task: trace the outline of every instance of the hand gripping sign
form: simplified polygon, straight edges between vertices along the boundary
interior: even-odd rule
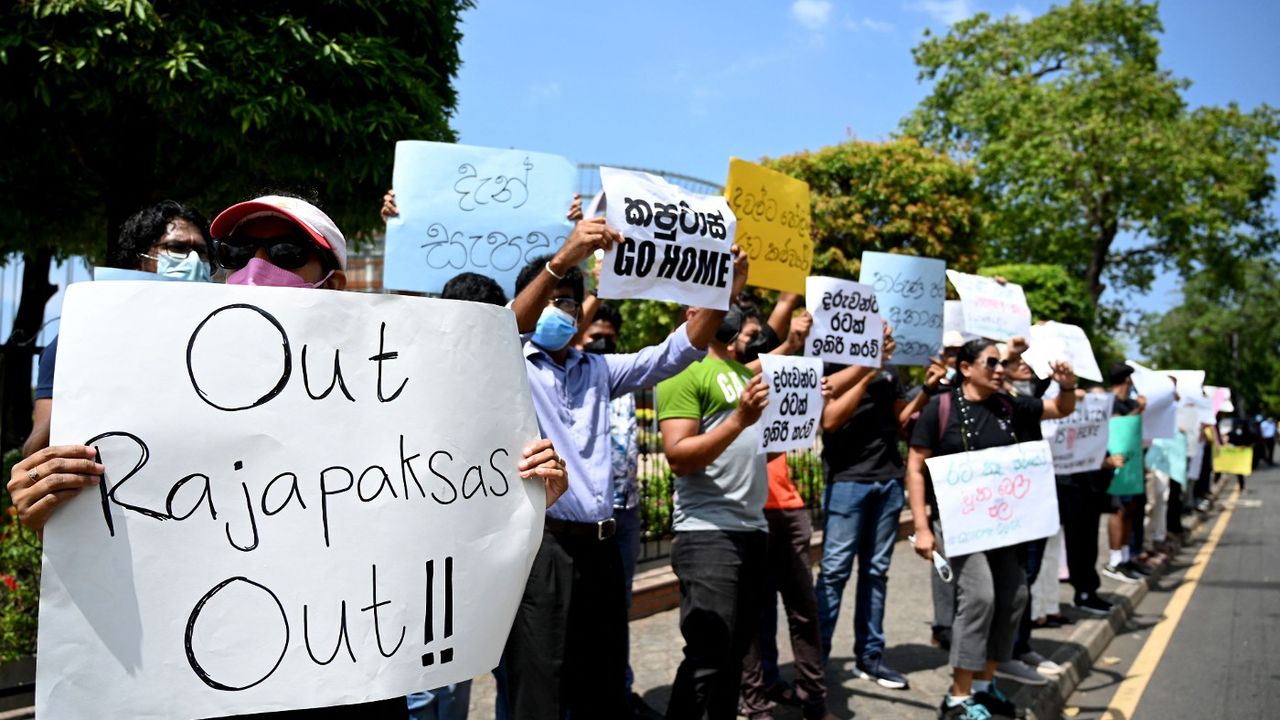
[[[472,303],[314,290],[123,282],[73,285],[62,318],[53,443],[95,446],[107,470],[99,487],[86,489],[52,515],[45,532],[37,677],[37,709],[41,718],[194,718],[352,703],[398,696],[484,674],[499,660],[541,533],[545,499],[541,484],[520,479],[516,464],[537,430],[513,316],[507,309]]]
[[[770,391],[770,401],[759,421],[763,436],[763,451],[770,453],[812,448],[819,432],[823,406],[822,389],[822,361],[814,358],[765,354],[760,356],[763,374]]]
[[[607,198],[606,211],[608,223],[622,234],[623,241],[605,253],[599,288],[600,298],[638,298],[668,301],[717,310],[728,310],[733,281],[733,259],[730,249],[734,241],[736,218],[723,197],[697,195],[648,173],[600,167],[602,187]]]
[[[806,280],[806,303],[813,317],[812,329],[807,341],[804,355],[839,364],[880,367],[882,362],[884,325],[880,317],[876,294],[869,285],[833,278],[812,276]]]

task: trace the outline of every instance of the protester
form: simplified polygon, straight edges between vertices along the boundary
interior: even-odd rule
[[[346,238],[327,215],[310,203],[293,197],[265,196],[231,206],[216,218],[211,227],[214,251],[219,265],[229,272],[227,284],[339,290],[345,288]],[[65,445],[45,448],[14,465],[8,487],[21,521],[30,529],[41,531],[51,512],[83,488],[99,484],[106,467],[94,461],[95,449],[81,445]],[[254,718],[326,720],[351,717],[404,719],[408,713],[403,696],[363,704],[240,716]],[[554,503],[567,484],[565,469],[549,440],[539,440],[525,447],[519,468],[522,479],[539,478],[545,483],[548,503]]]
[[[943,582],[937,573],[930,573],[930,580],[934,617],[931,629],[931,643],[945,651],[950,651],[956,600],[954,583]],[[956,358],[959,351],[967,341],[960,331],[951,330],[943,334],[943,353],[939,361],[945,368],[946,373],[933,390],[922,388],[915,390],[909,398],[913,400],[916,394],[924,394],[931,397],[943,392],[949,392],[959,385],[960,380],[956,366]],[[931,506],[930,511],[936,513],[936,509]],[[908,439],[912,430],[908,428]]]
[[[1069,416],[1075,405],[1075,378],[1069,363],[1053,363],[1053,378],[1062,390],[1051,402],[1026,396],[1012,398],[1002,392],[1003,370],[999,354],[993,342],[980,338],[964,344],[957,357],[962,383],[959,389],[932,399],[922,412],[912,434],[907,467],[907,492],[915,520],[916,552],[928,561],[936,550],[945,554],[944,527],[927,522],[925,503],[936,504],[931,481],[927,478],[925,462],[928,457],[1017,444],[1018,430],[1047,419]],[[992,680],[998,663],[1012,658],[1016,630],[1028,596],[1025,576],[1016,545],[950,558],[958,601],[951,648],[952,686],[939,707],[940,718],[984,719],[988,713],[1014,717],[1017,709]]]
[[[198,211],[171,200],[165,200],[141,209],[123,223],[115,245],[111,247],[103,265],[96,270],[101,275],[106,268],[152,274],[168,279],[204,282],[211,277],[209,223]],[[44,349],[39,359],[32,431],[23,445],[23,457],[48,446],[58,338],[56,336]]]
[[[1139,553],[1133,553],[1129,540],[1135,524],[1140,526],[1143,521],[1146,495],[1142,493],[1131,495],[1112,495],[1113,512],[1108,522],[1109,554],[1108,562],[1102,569],[1102,574],[1122,582],[1138,582],[1150,574],[1150,570],[1137,562]],[[1113,396],[1113,417],[1141,415],[1146,406],[1146,398],[1137,394],[1132,380],[1133,368],[1125,363],[1116,363],[1110,370],[1108,378]]]
[[[905,425],[922,408],[944,378],[948,369],[938,360],[929,366],[922,390],[910,402],[896,369],[890,365],[895,347],[890,324],[885,324],[881,369],[830,364],[823,371],[830,379],[833,398],[823,410],[823,457],[826,474],[822,556],[815,586],[821,630],[823,658],[829,658],[844,588],[851,576],[855,557],[859,568],[853,621],[855,674],[890,689],[907,689],[908,679],[885,661],[884,613],[886,605],[888,574],[904,501],[903,480],[905,465],[897,444]]]
[[[533,260],[518,275],[513,306],[521,332],[532,332],[525,343],[526,368],[541,429],[560,447],[573,449],[566,458],[574,484],[547,517],[543,539],[504,653],[508,704],[515,718],[559,718],[565,712],[578,717],[626,717],[629,712],[625,687],[627,617],[621,557],[615,537],[608,404],[612,398],[649,386],[677,373],[701,356],[724,318],[725,312],[709,310],[697,313],[662,342],[633,354],[588,355],[571,346],[585,293],[582,274],[576,266],[598,249],[608,250],[621,236],[600,217],[579,221],[559,251]],[[747,259],[734,246],[734,293],[740,291],[747,278]]]
[[[681,589],[680,628],[685,641],[684,656],[674,680],[666,717],[674,720],[708,718],[730,720],[736,716],[743,658],[758,628],[766,561],[768,525],[763,513],[768,488],[767,471],[759,434],[750,428],[759,420],[769,396],[763,378],[729,357],[729,348],[742,328],[743,313],[735,307],[719,326],[708,347],[708,356],[657,387],[658,417],[667,461],[676,476],[671,561]],[[686,309],[686,322],[694,322],[707,311]]]
[[[1265,459],[1269,466],[1274,466],[1274,452],[1276,441],[1276,433],[1277,427],[1276,420],[1272,417],[1268,416],[1263,419],[1260,415],[1260,420],[1259,424],[1260,434],[1262,440]]]

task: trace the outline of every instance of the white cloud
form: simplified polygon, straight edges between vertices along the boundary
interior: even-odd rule
[[[892,24],[888,22],[876,20],[868,17],[864,17],[861,22],[861,27],[874,32],[878,32],[883,33],[890,32],[895,28]]]
[[[1024,23],[1030,21],[1033,16],[1030,10],[1025,6],[1021,4],[1017,4],[1011,9],[1009,14],[1014,16]]]
[[[907,5],[907,9],[923,12],[927,14],[936,21],[949,25],[968,18],[975,13],[970,0],[922,0]]]
[[[828,23],[833,5],[829,0],[794,0],[790,8],[791,15],[799,23],[807,29],[816,31],[821,29]]]

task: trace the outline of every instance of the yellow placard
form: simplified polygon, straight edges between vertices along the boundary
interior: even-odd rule
[[[1227,446],[1216,447],[1213,459],[1213,472],[1218,473],[1232,474],[1247,476],[1251,475],[1253,466],[1253,447]]]
[[[725,195],[737,219],[736,242],[748,254],[750,261],[748,284],[759,287],[801,293],[805,292],[805,280],[811,272],[814,247],[810,232],[811,216],[808,184],[784,174],[738,158],[731,158]]]

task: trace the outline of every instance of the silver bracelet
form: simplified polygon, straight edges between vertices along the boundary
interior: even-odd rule
[[[545,271],[549,274],[554,278],[558,280],[563,280],[565,276],[560,275],[553,271],[550,265],[549,260],[545,264]]]

